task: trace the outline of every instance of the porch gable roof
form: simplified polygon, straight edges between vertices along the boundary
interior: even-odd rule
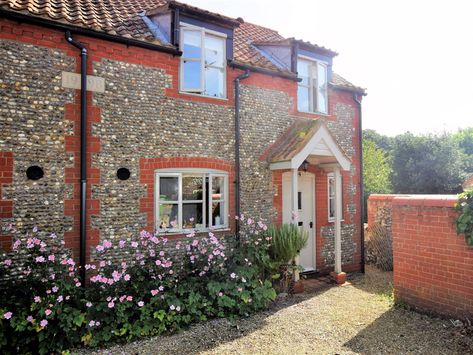
[[[352,162],[336,141],[323,121],[319,119],[307,119],[297,118],[269,149],[266,154],[271,170],[290,169],[297,169],[309,156],[318,157],[326,164],[337,164],[344,170],[349,170]]]

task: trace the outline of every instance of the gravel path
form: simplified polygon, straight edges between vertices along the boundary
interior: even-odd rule
[[[390,295],[392,274],[370,270],[367,274],[352,277],[349,284],[342,286],[326,286],[316,291],[290,297],[278,299],[272,309],[232,323],[223,319],[219,319],[195,325],[172,336],[160,336],[110,348],[106,350],[94,352],[84,352],[83,354],[237,354],[429,354],[473,354],[473,334],[465,335],[460,328],[454,327],[451,322],[423,315],[400,308],[393,308]]]

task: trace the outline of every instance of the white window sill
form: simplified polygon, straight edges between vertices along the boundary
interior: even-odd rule
[[[335,221],[335,219],[334,218],[330,218],[329,220],[328,218],[328,223],[334,223]],[[344,222],[344,219],[341,219],[340,222]]]
[[[157,230],[159,236],[160,235],[167,235],[165,236],[172,235],[185,235],[193,233],[197,234],[199,233],[220,232],[224,232],[231,231],[231,229],[227,226],[223,226],[221,227],[216,228],[194,229],[170,230]]]
[[[179,94],[180,94],[192,96],[197,97],[209,98],[218,100],[227,101],[228,101],[228,98],[224,97],[211,96],[202,94],[198,94],[190,92],[182,91],[180,89]]]
[[[321,112],[316,112],[304,111],[298,110],[299,113],[303,113],[317,115],[326,116],[330,116],[330,114]]]

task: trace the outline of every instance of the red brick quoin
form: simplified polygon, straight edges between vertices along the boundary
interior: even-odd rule
[[[5,186],[13,183],[13,152],[0,152],[0,226],[3,226],[3,220],[9,218],[13,217],[13,200],[2,200],[2,191]],[[10,251],[12,243],[11,240],[11,236],[5,235],[0,235],[0,249],[7,251]]]
[[[146,188],[147,192],[145,197],[140,199],[140,212],[146,213],[147,217],[147,223],[146,230],[151,231],[155,231],[155,222],[154,209],[155,203],[154,199],[155,193],[155,172],[157,169],[172,168],[198,168],[219,170],[228,173],[229,194],[228,198],[229,208],[229,227],[234,230],[235,221],[233,217],[235,213],[234,206],[234,184],[235,176],[233,163],[219,159],[203,157],[173,157],[171,158],[144,158],[140,159],[140,181]]]

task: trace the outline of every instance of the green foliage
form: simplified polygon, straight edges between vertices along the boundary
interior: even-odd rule
[[[140,337],[173,332],[194,322],[203,321],[213,317],[236,318],[265,308],[277,297],[271,281],[272,276],[261,262],[269,259],[268,252],[271,240],[265,233],[267,227],[261,222],[255,223],[249,219],[243,248],[229,248],[211,233],[206,237],[197,238],[193,232],[174,246],[178,253],[170,254],[166,238],[144,232],[137,238],[112,242],[106,240],[97,246],[97,264],[86,266],[91,282],[84,288],[79,282],[75,263],[55,236],[42,239],[31,234],[14,242],[14,253],[0,255],[0,277],[3,281],[0,290],[0,353],[37,353],[44,354],[65,352],[82,344],[93,347],[105,345],[110,342],[127,341]]]
[[[393,187],[395,193],[440,194],[458,192],[460,186],[464,178],[464,172],[462,166],[462,157],[457,142],[446,134],[438,135],[413,136],[410,132],[396,137],[393,152]]]
[[[284,224],[281,226],[269,226],[268,233],[272,241],[272,244],[270,249],[270,253],[273,259],[285,264],[289,264],[307,244],[308,238],[308,232],[294,224]]]
[[[462,153],[462,158],[464,169],[466,173],[473,173],[473,127],[467,128],[459,131],[452,136],[457,141]]]
[[[365,137],[363,140],[363,172],[364,194],[365,214],[364,218],[366,221],[367,215],[367,200],[370,194],[379,193],[383,194],[392,192],[391,179],[392,169],[388,158],[385,152],[377,147],[376,143]]]
[[[386,153],[386,155],[389,155],[393,148],[394,142],[394,138],[379,134],[379,133],[374,130],[370,129],[367,129],[363,130],[363,137],[364,141],[367,140],[375,143],[376,147],[380,149]]]
[[[458,202],[455,206],[456,210],[460,212],[459,216],[456,220],[456,228],[458,234],[464,234],[466,242],[469,246],[473,246],[473,188],[472,188],[458,195]]]

